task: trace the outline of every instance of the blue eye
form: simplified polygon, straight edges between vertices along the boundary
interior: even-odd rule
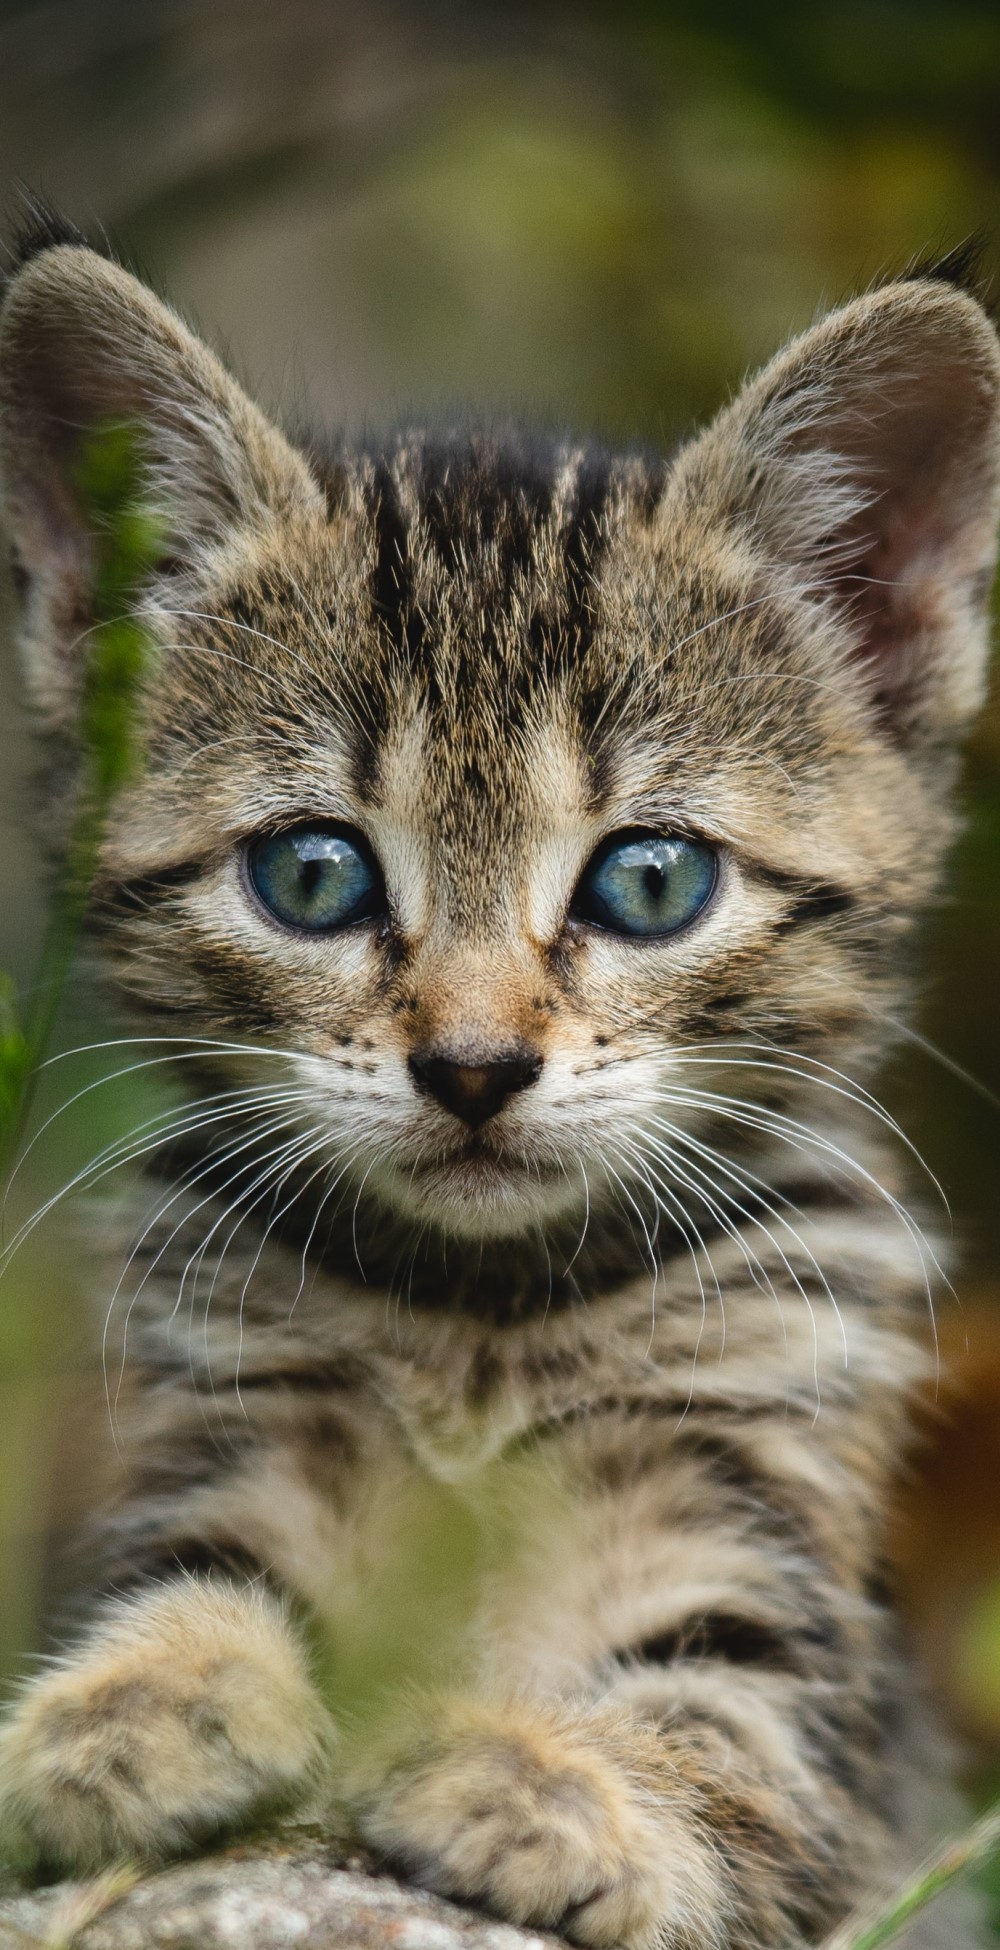
[[[273,917],[288,927],[313,932],[328,932],[385,911],[385,894],[378,868],[361,834],[350,836],[334,828],[301,826],[251,842],[246,853],[246,872],[257,898]]]
[[[641,834],[615,835],[598,850],[582,876],[570,910],[574,917],[623,935],[648,938],[668,936],[692,921],[708,902],[717,880],[717,855],[710,846],[681,837]]]

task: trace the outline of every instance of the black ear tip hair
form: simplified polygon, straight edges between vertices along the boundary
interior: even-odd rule
[[[991,301],[990,280],[984,266],[987,249],[987,239],[982,233],[974,233],[944,253],[928,252],[913,258],[902,273],[902,281],[924,281],[944,283],[975,298],[992,314],[994,307]]]
[[[152,289],[155,280],[121,240],[98,225],[95,237],[42,196],[29,189],[23,189],[7,226],[5,238],[0,230],[0,297],[22,270],[35,259],[52,250],[67,246],[89,250],[106,261],[129,271]]]
[[[68,245],[91,247],[91,241],[79,226],[41,198],[26,195],[22,200],[21,209],[11,226],[9,240],[4,253],[6,260],[3,270],[6,280],[10,279],[35,258],[52,249]]]

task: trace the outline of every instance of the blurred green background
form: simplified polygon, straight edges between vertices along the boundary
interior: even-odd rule
[[[623,440],[670,443],[791,332],[871,278],[978,232],[988,275],[1000,271],[1000,9],[968,0],[895,0],[895,4],[641,5],[512,6],[379,0],[0,0],[0,177],[14,218],[21,184],[110,238],[209,333],[252,387],[294,426],[315,420],[356,428],[415,414],[533,417]],[[891,1077],[890,1098],[947,1189],[961,1246],[956,1300],[941,1301],[940,1334],[956,1377],[927,1410],[927,1448],[898,1529],[901,1576],[926,1657],[985,1778],[1000,1754],[1000,1107],[1000,887],[1000,702],[975,734],[967,771],[969,825],[930,928],[923,1033],[982,1083],[985,1095],[915,1050]],[[87,1355],[78,1248],[59,1216],[42,1228],[0,1282],[0,1676],[15,1673],[36,1633],[48,1560],[40,1540],[68,1528],[99,1474],[107,1443],[102,1386]],[[27,758],[6,631],[0,651],[0,962],[28,980],[41,909],[39,851],[26,814]],[[15,1188],[7,1229],[136,1107],[119,1085],[61,1122]],[[70,1040],[101,1033],[84,1001],[64,1028]],[[49,1091],[49,1103],[88,1078],[76,1064]]]

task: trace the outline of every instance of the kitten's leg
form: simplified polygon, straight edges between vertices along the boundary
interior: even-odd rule
[[[572,1601],[592,1648],[591,1675],[574,1696],[556,1686],[434,1703],[373,1767],[356,1791],[361,1833],[391,1863],[442,1893],[478,1900],[514,1921],[549,1926],[583,1944],[632,1950],[787,1950],[816,1941],[882,1873],[891,1790],[883,1746],[896,1683],[883,1614],[863,1593],[854,1544],[863,1530],[864,1485],[831,1467],[825,1508],[814,1434],[802,1438],[803,1476],[783,1482],[773,1457],[763,1466],[689,1420],[671,1468],[655,1422],[646,1456],[633,1417],[619,1428],[618,1454],[604,1457],[615,1498],[590,1502],[595,1518],[575,1570],[552,1540],[553,1588],[535,1601],[542,1629],[573,1644]],[[810,1537],[802,1520],[805,1482],[817,1523]],[[580,1468],[580,1501],[596,1479]],[[796,1444],[782,1427],[786,1461]]]
[[[282,1605],[261,1585],[212,1577],[176,1576],[112,1603],[73,1654],[28,1687],[0,1736],[0,1855],[27,1869],[43,1866],[79,1872],[125,1857],[160,1858],[306,1797],[322,1775],[330,1728]]]

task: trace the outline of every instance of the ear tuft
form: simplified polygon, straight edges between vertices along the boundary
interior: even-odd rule
[[[926,253],[915,257],[906,267],[898,278],[886,282],[926,282],[944,284],[970,295],[989,311],[989,280],[984,267],[987,246],[985,238],[976,232],[943,254]]]
[[[66,245],[88,247],[88,238],[78,226],[39,197],[24,198],[24,212],[14,225],[7,253],[6,281],[10,282],[29,262],[48,251]]]

